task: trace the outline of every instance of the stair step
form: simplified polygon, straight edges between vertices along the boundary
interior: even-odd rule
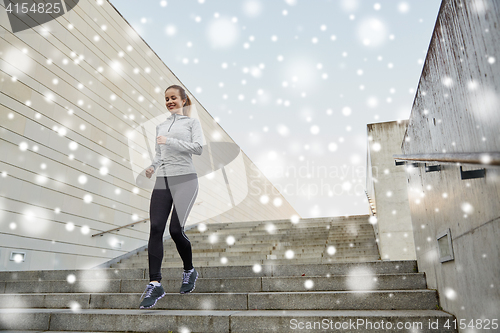
[[[436,309],[438,302],[436,290],[388,290],[350,291],[325,291],[285,292],[233,293],[195,293],[184,295],[177,293],[168,293],[156,304],[155,309],[184,310],[307,310],[414,310]],[[72,304],[78,304],[81,309],[136,309],[140,302],[141,292],[137,293],[70,293],[10,294],[0,294],[0,308],[55,308],[68,307]]]
[[[200,260],[216,260],[222,257],[233,258],[241,260],[261,260],[268,259],[268,256],[272,255],[276,256],[276,259],[286,259],[286,249],[281,250],[269,250],[265,252],[261,251],[237,252],[210,252],[202,253],[198,252],[192,254],[193,261]],[[324,247],[320,249],[298,249],[294,250],[294,258],[312,258],[329,257],[331,256],[327,253],[327,249]],[[350,249],[336,249],[336,253],[331,257],[335,256],[340,257],[344,256],[367,255],[378,255],[377,250],[373,248],[361,249],[352,248]],[[163,262],[172,261],[178,262],[180,255],[176,252],[172,251],[163,255]],[[148,255],[144,255],[140,256],[136,256],[126,259],[126,262],[131,263],[140,263],[148,261]],[[303,250],[305,252],[299,252],[299,250]]]
[[[0,309],[2,320],[3,329],[19,330],[28,329],[32,330],[104,332],[128,331],[139,332],[165,332],[169,330],[176,332],[183,330],[193,333],[249,332],[258,333],[274,331],[279,333],[293,331],[299,328],[299,323],[312,325],[316,322],[321,323],[325,318],[328,323],[349,325],[352,321],[364,326],[355,327],[360,332],[381,332],[380,325],[374,329],[373,324],[390,323],[394,329],[382,330],[386,332],[399,332],[403,330],[395,328],[397,324],[404,325],[421,325],[405,331],[424,333],[454,333],[458,330],[445,328],[444,323],[454,321],[453,316],[441,311],[433,310],[396,310],[392,311],[380,310],[352,310],[286,311],[275,310],[255,311],[251,310],[237,311],[181,310],[150,310],[82,309],[75,312],[69,309],[28,309]],[[437,321],[440,326],[436,329],[430,329],[428,323]],[[369,321],[372,325],[373,330],[366,326]],[[336,329],[340,332],[348,330]]]
[[[201,293],[240,292],[262,292],[303,291],[327,291],[368,290],[401,290],[426,289],[426,281],[423,273],[401,274],[356,275],[311,276],[281,277],[243,277],[221,278],[198,278],[196,285],[196,291]],[[147,283],[146,279],[113,279],[109,280],[90,280],[76,281],[70,284],[65,281],[41,281],[35,280],[7,282],[3,293],[7,294],[22,293],[86,293],[90,292],[105,293],[132,293],[143,289]],[[166,292],[174,293],[180,290],[181,273],[178,278],[164,278],[161,282]]]
[[[244,260],[240,259],[226,258],[228,262],[223,264],[220,259],[200,258],[193,258],[193,265],[197,267],[207,266],[211,267],[216,266],[234,266],[260,264],[277,264],[281,265],[292,264],[302,264],[313,263],[317,264],[326,263],[339,263],[360,262],[373,261],[379,259],[379,255],[373,255],[367,254],[363,256],[358,255],[348,256],[343,256],[321,257],[321,256],[301,258],[297,257],[290,259],[281,259],[278,257],[275,258],[271,256],[267,259],[259,258]],[[144,262],[134,263],[130,263],[114,264],[113,267],[128,268],[146,268],[149,262],[145,261]],[[182,264],[180,259],[171,259],[162,261],[162,266],[169,267],[178,267]]]
[[[283,265],[261,265],[261,270],[255,273],[253,265],[226,266],[214,267],[199,267],[197,270],[201,278],[253,277],[258,276],[300,276],[303,274],[314,276],[339,275],[346,275],[354,269],[366,269],[376,274],[413,273],[417,272],[417,262],[413,260],[404,260],[400,261],[377,261],[357,263],[306,264],[296,264],[290,263]],[[74,274],[77,280],[124,279],[143,279],[147,277],[147,269],[124,269],[108,268],[106,269],[76,270],[44,270],[36,271],[0,272],[0,281],[53,280],[57,280],[66,281],[69,274]],[[178,278],[182,272],[182,268],[178,268],[162,268],[162,275],[165,279],[169,277]]]
[[[278,242],[254,244],[241,244],[237,243],[230,246],[224,243],[217,243],[213,244],[203,242],[205,243],[197,243],[192,249],[193,255],[194,253],[215,252],[219,251],[226,252],[234,252],[257,251],[263,250],[266,251],[274,248],[279,249],[281,248],[286,249],[295,245],[289,242]],[[323,241],[323,242],[317,244],[305,246],[295,246],[296,249],[317,249],[319,248],[324,249],[329,246],[334,246],[337,250],[346,249],[372,248],[377,246],[375,241],[367,241],[345,242],[335,244],[331,243],[327,243]],[[176,252],[175,243],[168,241],[170,242],[164,243],[164,254],[169,253],[175,250]],[[138,253],[137,256],[147,256],[148,254],[147,250]]]

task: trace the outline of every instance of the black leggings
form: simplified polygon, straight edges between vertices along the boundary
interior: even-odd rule
[[[173,206],[172,214],[169,229],[170,234],[182,259],[185,270],[193,269],[191,244],[184,232],[184,228],[185,222],[197,196],[198,190],[198,182],[196,173],[183,175],[164,177],[158,176],[151,196],[150,207],[150,234],[148,246],[149,273],[150,281],[160,281],[162,277],[161,274],[161,265],[164,253],[163,244],[163,235],[165,230],[168,217]]]

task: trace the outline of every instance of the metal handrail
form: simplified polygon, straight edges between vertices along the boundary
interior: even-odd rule
[[[372,200],[369,195],[367,191],[366,190],[364,191],[367,197],[369,205],[370,210],[373,216],[374,215],[375,217],[376,213],[376,206],[375,208],[372,202]]]
[[[454,163],[476,164],[483,165],[487,165],[500,166],[500,152],[483,152],[481,153],[443,153],[421,154],[394,154],[393,157],[394,159],[403,160],[423,162],[431,162]]]
[[[92,235],[92,237],[98,236],[102,236],[107,233],[114,231],[118,231],[121,229],[127,228],[128,227],[132,227],[137,224],[144,222],[145,223],[151,219],[147,218],[145,219],[128,224],[124,226],[119,227],[112,229],[99,233]],[[204,201],[200,201],[196,203],[193,205],[198,205],[202,203]]]

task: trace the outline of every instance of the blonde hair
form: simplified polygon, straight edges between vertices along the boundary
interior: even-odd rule
[[[178,90],[180,94],[180,96],[182,100],[186,99],[186,103],[184,104],[183,109],[182,111],[183,115],[190,117],[191,113],[191,107],[192,103],[184,88],[178,85],[171,85],[165,90],[165,94],[167,90],[173,88]]]

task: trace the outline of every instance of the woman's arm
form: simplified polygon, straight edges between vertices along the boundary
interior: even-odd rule
[[[161,152],[159,144],[155,141],[155,150],[156,154],[152,163],[149,167],[153,167],[155,171],[160,164],[161,162]],[[155,140],[158,136],[158,132],[159,130],[157,125],[156,128],[156,134]]]
[[[202,136],[201,125],[198,119],[194,118],[193,117],[193,121],[191,131],[191,136],[192,142],[188,142],[186,141],[173,138],[166,138],[166,144],[174,148],[179,151],[193,153],[191,154],[201,155],[203,151],[202,142]]]

